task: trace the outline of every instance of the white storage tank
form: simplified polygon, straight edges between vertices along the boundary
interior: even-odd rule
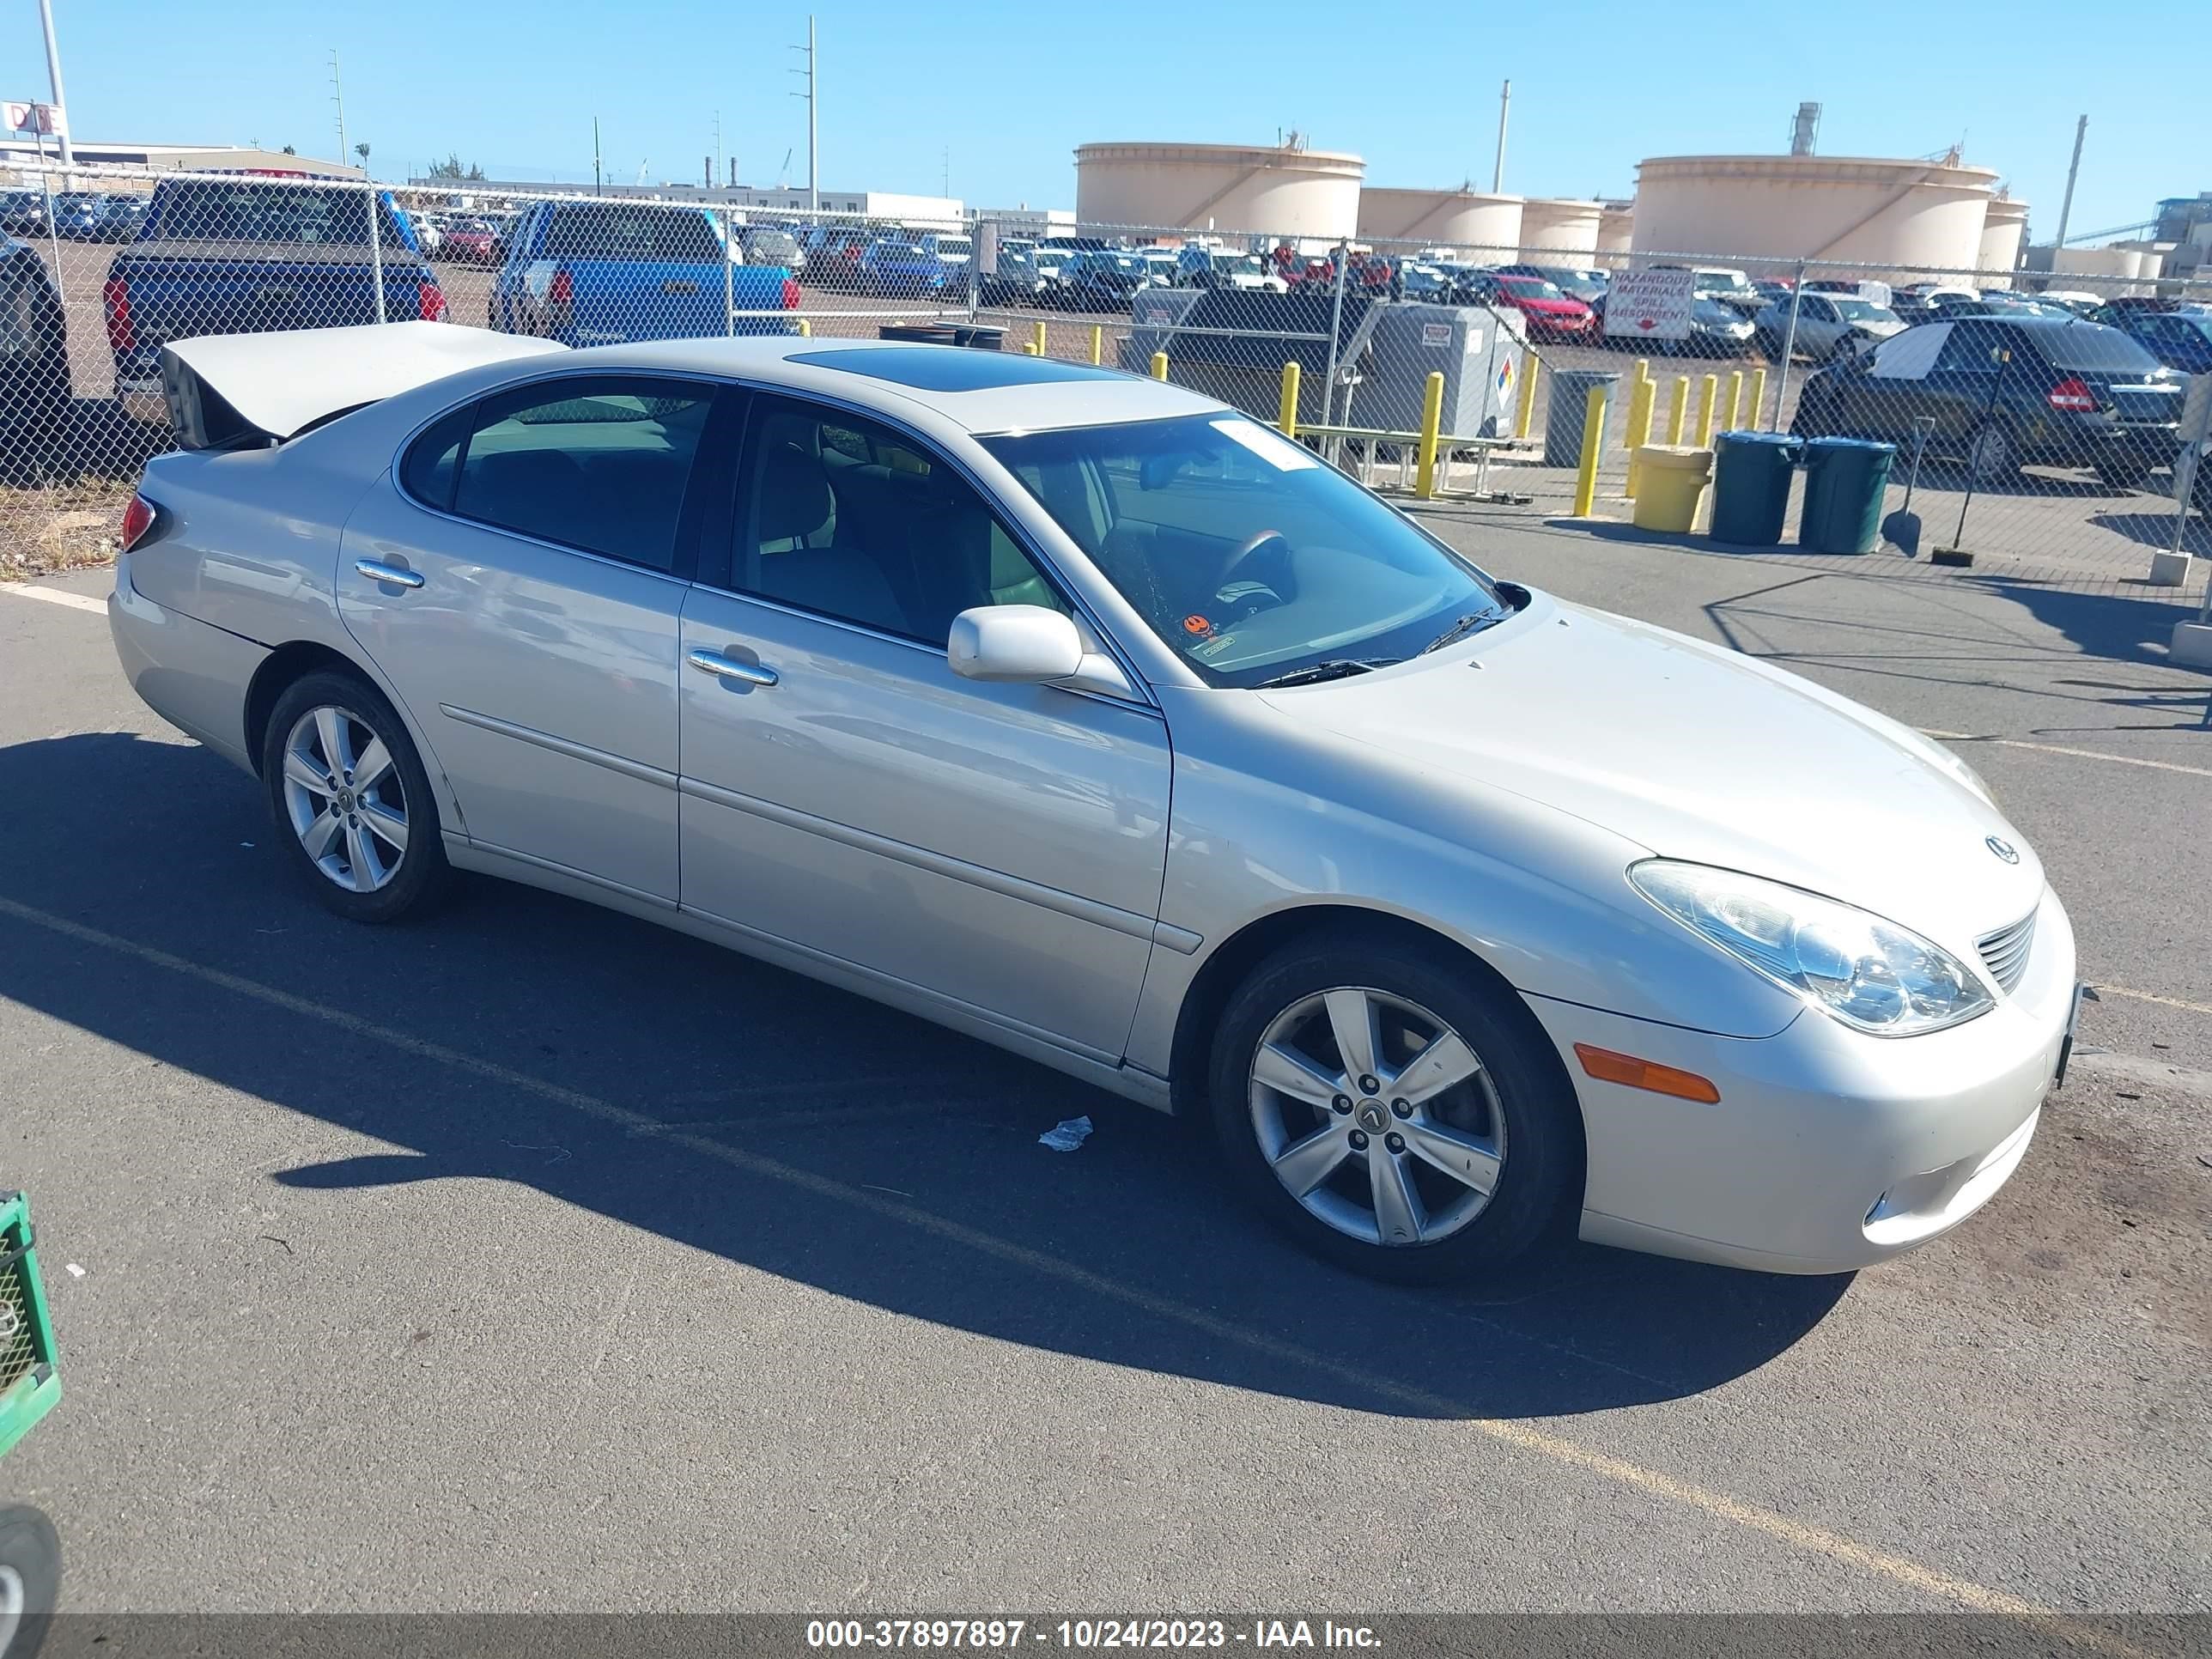
[[[1102,233],[1122,227],[1206,230],[1327,243],[1357,234],[1364,162],[1358,155],[1296,148],[1150,143],[1103,143],[1081,145],[1076,150],[1078,221],[1084,230]]]
[[[1595,252],[1599,267],[1618,269],[1626,266],[1632,243],[1633,202],[1607,202],[1602,204]]]
[[[1475,193],[1468,191],[1424,190],[1366,186],[1359,197],[1358,234],[1364,241],[1413,242],[1425,247],[1444,246],[1469,252],[1494,252],[1502,264],[1522,245],[1523,199],[1516,196]]]
[[[2018,268],[2029,210],[2027,204],[2000,194],[1988,202],[1978,257],[1978,268],[1990,286],[2013,287],[2012,275]]]
[[[2053,274],[2096,278],[2093,290],[2107,298],[2123,295],[2148,295],[2153,293],[2163,266],[2163,253],[2157,246],[2117,245],[2096,248],[2063,247],[2052,250],[2051,269]]]
[[[1566,263],[1588,264],[1595,259],[1604,204],[1595,200],[1530,198],[1523,204],[1521,231],[1522,248],[1530,254],[1565,256]]]
[[[1684,155],[1647,159],[1639,164],[1632,240],[1638,255],[1689,255],[1732,262],[1822,259],[1892,268],[1901,281],[1920,270],[1966,276],[1982,264],[1982,238],[1996,173],[1954,161],[1805,155]]]

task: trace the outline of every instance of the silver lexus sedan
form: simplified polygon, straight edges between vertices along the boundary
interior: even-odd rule
[[[1823,1273],[1871,1265],[1960,1224],[2018,1166],[2066,1060],[2077,994],[2070,924],[2034,855],[1967,765],[1906,727],[1758,661],[1493,578],[1296,442],[1188,390],[1091,368],[970,349],[817,339],[694,340],[578,351],[434,323],[182,342],[165,365],[182,451],[151,462],[127,524],[110,615],[123,667],[157,714],[260,780],[290,861],[323,902],[364,923],[421,914],[463,869],[528,883],[676,927],[924,1016],[1210,1128],[1230,1183],[1313,1250],[1363,1271],[1413,1281],[1478,1276],[1555,1235],[1766,1270]]]

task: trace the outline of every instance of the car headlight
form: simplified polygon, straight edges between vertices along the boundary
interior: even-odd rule
[[[1884,1036],[1910,1036],[1956,1024],[1988,1011],[1993,999],[1978,978],[1948,951],[1912,932],[1849,905],[1763,878],[1706,866],[1653,859],[1630,867],[1630,882],[1661,909],[1762,975],[1856,1030]]]

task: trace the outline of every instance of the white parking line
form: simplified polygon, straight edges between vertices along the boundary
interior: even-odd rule
[[[2212,769],[2154,759],[2119,755],[2081,748],[2041,744],[2023,740],[1921,728],[1923,734],[1943,742],[1968,742],[2027,750],[2067,757],[2094,759],[2212,778]]]
[[[105,615],[107,608],[105,597],[86,595],[70,591],[27,583],[0,583],[0,594],[40,601],[76,610]]]
[[[2119,996],[2209,1016],[2212,1016],[2212,1005],[2098,982],[2096,988],[2100,996]]]
[[[1465,1417],[1461,1401],[1339,1359],[1205,1310],[1121,1282],[1089,1268],[871,1190],[664,1124],[613,1103],[283,990],[0,896],[0,914],[447,1066],[495,1082],[633,1133],[647,1133],[757,1176],[858,1209],[1212,1338],[1337,1379],[1429,1416],[1449,1419],[1493,1441],[1744,1528],[1935,1598],[2014,1621],[2119,1659],[2151,1659],[2145,1650],[2097,1627],[1999,1589],[1862,1543],[1847,1534],[1635,1463],[1521,1420]]]

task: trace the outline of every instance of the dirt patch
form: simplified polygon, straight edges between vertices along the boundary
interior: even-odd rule
[[[121,520],[135,487],[130,481],[93,478],[28,488],[0,489],[0,580],[30,580],[58,571],[104,564],[112,560]]]

